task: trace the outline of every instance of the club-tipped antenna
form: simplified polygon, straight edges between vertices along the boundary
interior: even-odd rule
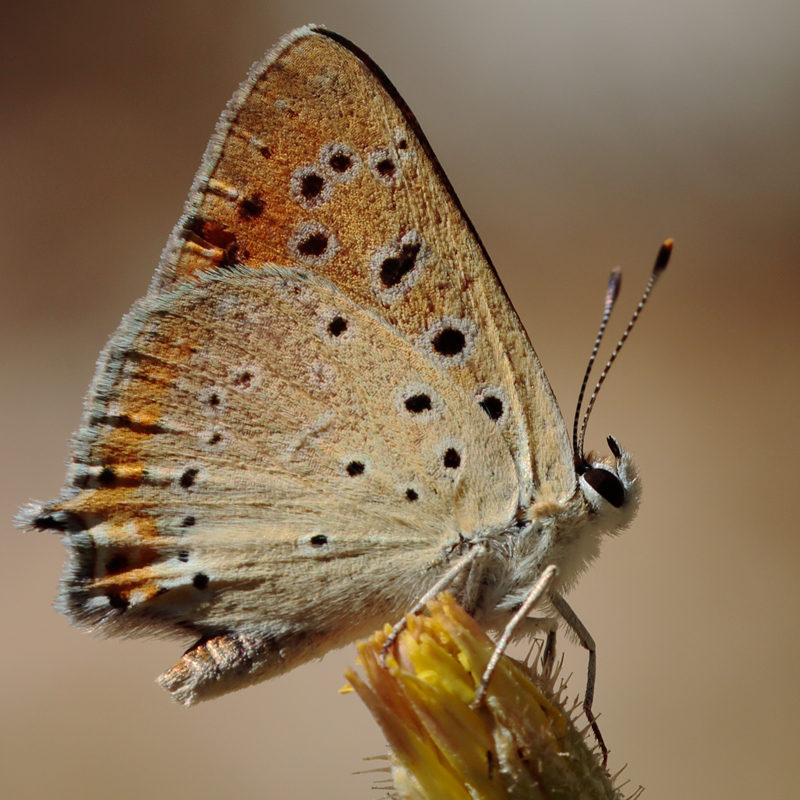
[[[588,362],[580,390],[575,412],[573,427],[573,450],[577,463],[582,457],[582,453],[578,449],[578,432],[581,408],[591,371],[597,355],[607,324],[621,288],[622,272],[619,266],[611,272],[605,296],[604,309],[602,320],[598,330],[593,349]]]
[[[657,255],[648,283],[636,309],[628,325],[605,366],[600,376],[588,403],[584,415],[577,440],[574,444],[576,461],[582,460],[584,439],[589,418],[600,389],[612,365],[636,323],[642,310],[648,299],[656,282],[668,264],[673,247],[673,239],[667,239],[662,244]]]

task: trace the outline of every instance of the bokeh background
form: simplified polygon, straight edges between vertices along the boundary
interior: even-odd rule
[[[800,3],[775,0],[665,0],[434,2],[197,0],[4,3],[0,90],[0,204],[5,234],[0,248],[3,442],[0,578],[4,643],[0,660],[0,794],[10,800],[135,800],[199,796],[249,798],[376,798],[361,758],[384,753],[381,734],[355,696],[338,695],[352,647],[274,681],[193,710],[175,707],[152,680],[180,654],[178,644],[94,639],[69,627],[51,608],[63,557],[57,537],[12,531],[11,517],[21,502],[54,498],[97,353],[131,303],[144,293],[218,115],[252,63],[285,32],[305,22],[322,22],[352,39],[376,59],[412,106],[487,246],[569,417],[600,312],[607,272],[620,263],[627,277],[610,339],[624,326],[661,240],[676,237],[673,261],[603,393],[587,438],[597,448],[612,431],[636,456],[646,485],[643,509],[632,531],[613,541],[570,599],[599,644],[597,704],[614,769],[627,763],[631,789],[644,784],[649,798],[796,798],[800,744],[800,544],[796,507],[800,333]],[[582,690],[585,654],[567,646],[566,670],[576,672],[572,691]]]

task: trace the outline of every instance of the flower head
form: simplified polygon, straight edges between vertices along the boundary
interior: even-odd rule
[[[495,645],[473,619],[446,594],[428,604],[425,615],[409,615],[406,629],[400,634],[384,668],[381,664],[381,651],[391,628],[375,633],[368,641],[359,643],[359,661],[365,671],[365,681],[350,669],[345,676],[378,722],[388,741],[395,789],[402,800],[505,800],[509,798],[620,798],[609,777],[559,701],[564,687],[553,693],[554,681],[503,655],[490,682],[484,702],[476,707],[475,694]]]

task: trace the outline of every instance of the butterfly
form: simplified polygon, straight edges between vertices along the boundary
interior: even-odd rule
[[[549,565],[558,568],[547,594],[547,609],[577,631],[593,655],[594,645],[563,597],[597,554],[603,537],[627,527],[638,509],[640,484],[631,456],[610,438],[611,457],[586,454],[571,437],[539,361],[478,236],[412,113],[379,67],[350,41],[324,28],[309,25],[286,36],[252,71],[223,114],[146,296],[133,306],[101,354],[74,440],[66,483],[59,500],[27,506],[21,517],[29,528],[62,532],[69,553],[56,606],[77,626],[104,634],[176,637],[195,643],[159,681],[178,702],[193,704],[277,675],[399,618],[446,576],[459,602],[487,627],[502,628]]]

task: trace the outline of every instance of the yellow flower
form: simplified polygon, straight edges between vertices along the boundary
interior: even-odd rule
[[[551,681],[504,655],[489,684],[484,703],[473,708],[477,688],[495,646],[489,637],[449,594],[428,603],[426,615],[410,616],[384,668],[379,661],[390,627],[359,643],[359,661],[365,672],[365,681],[350,669],[345,676],[377,720],[389,744],[395,790],[403,800],[492,800],[552,798],[621,798],[608,775],[558,700],[561,690],[554,694]]]

